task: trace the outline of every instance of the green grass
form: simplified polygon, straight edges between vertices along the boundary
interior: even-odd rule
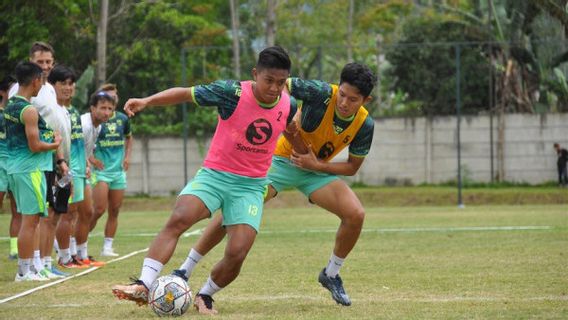
[[[464,210],[451,206],[413,207],[368,207],[364,230],[355,249],[348,258],[341,272],[347,290],[353,301],[352,307],[340,307],[331,300],[329,293],[318,284],[317,276],[328,260],[333,244],[338,218],[316,207],[267,208],[261,231],[238,279],[215,296],[219,319],[562,319],[568,318],[568,205],[491,206],[467,206]],[[109,288],[114,284],[128,282],[128,276],[138,276],[144,254],[139,254],[88,274],[0,305],[0,319],[21,319],[25,317],[52,319],[96,319],[156,318],[150,309],[138,307],[131,303],[115,300]],[[153,237],[139,234],[157,232],[170,214],[166,211],[149,212],[129,211],[121,213],[116,250],[124,254],[147,247]],[[0,245],[0,300],[39,285],[35,283],[14,283],[15,263],[7,260],[8,242],[3,240]],[[201,287],[214,263],[222,256],[223,248],[218,246],[199,264],[190,280],[194,293]],[[177,268],[197,238],[190,236],[181,240],[172,261],[164,268],[165,273]],[[99,253],[102,242],[100,225],[89,242],[90,253]],[[474,230],[475,227],[503,227],[508,226],[539,226],[543,229],[527,230]],[[8,215],[0,215],[0,224],[7,226]],[[198,317],[192,308],[185,317]],[[205,222],[201,222],[191,230],[203,227]]]

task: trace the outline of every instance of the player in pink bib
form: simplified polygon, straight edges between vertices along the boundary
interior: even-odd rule
[[[131,116],[149,106],[173,105],[186,101],[202,106],[216,106],[219,114],[217,127],[203,166],[180,193],[173,212],[169,220],[153,241],[143,264],[140,279],[129,285],[115,285],[112,292],[120,299],[132,300],[141,305],[148,303],[148,289],[159,275],[163,267],[172,256],[180,236],[193,225],[203,219],[208,218],[218,209],[222,210],[224,227],[229,235],[224,256],[213,268],[208,279],[196,296],[194,304],[200,314],[215,314],[212,296],[233,281],[238,275],[243,262],[252,246],[259,228],[262,215],[264,193],[269,182],[266,177],[279,136],[296,130],[292,122],[297,109],[295,100],[283,91],[290,71],[291,63],[287,54],[281,47],[275,46],[263,50],[252,73],[254,81],[220,80],[207,85],[199,85],[188,88],[172,88],[146,98],[128,100],[124,108],[127,114]],[[176,269],[173,273],[187,280],[186,274]]]

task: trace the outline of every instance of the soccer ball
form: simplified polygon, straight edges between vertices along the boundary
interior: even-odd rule
[[[192,294],[188,283],[180,277],[173,275],[166,275],[158,278],[152,284],[149,291],[148,301],[151,308],[158,316],[181,316],[187,311],[192,301]]]

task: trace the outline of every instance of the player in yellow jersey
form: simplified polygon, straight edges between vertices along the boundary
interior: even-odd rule
[[[336,235],[335,245],[327,266],[320,273],[318,281],[331,292],[333,300],[348,307],[351,303],[349,296],[345,293],[339,271],[345,259],[357,242],[363,225],[365,211],[357,196],[339,176],[352,176],[358,171],[371,147],[375,123],[363,105],[370,101],[376,78],[367,66],[357,63],[349,63],[342,70],[339,85],[333,85],[323,81],[292,78],[288,79],[288,89],[293,97],[302,101],[301,114],[299,120],[299,131],[296,138],[300,137],[308,148],[308,152],[301,153],[294,151],[290,143],[285,137],[280,137],[268,176],[271,181],[265,202],[276,196],[278,192],[286,188],[294,187],[306,195],[310,201],[338,216],[341,222]],[[199,260],[224,238],[225,232],[221,226],[222,222],[221,216],[216,216],[209,225],[180,268],[173,272],[188,277]],[[331,162],[329,161],[347,146],[349,154],[347,161]]]

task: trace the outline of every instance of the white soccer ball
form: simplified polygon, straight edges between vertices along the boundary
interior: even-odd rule
[[[154,312],[159,316],[181,316],[187,311],[192,301],[192,294],[188,283],[180,277],[173,275],[166,275],[160,277],[153,282],[149,290],[148,302]]]

